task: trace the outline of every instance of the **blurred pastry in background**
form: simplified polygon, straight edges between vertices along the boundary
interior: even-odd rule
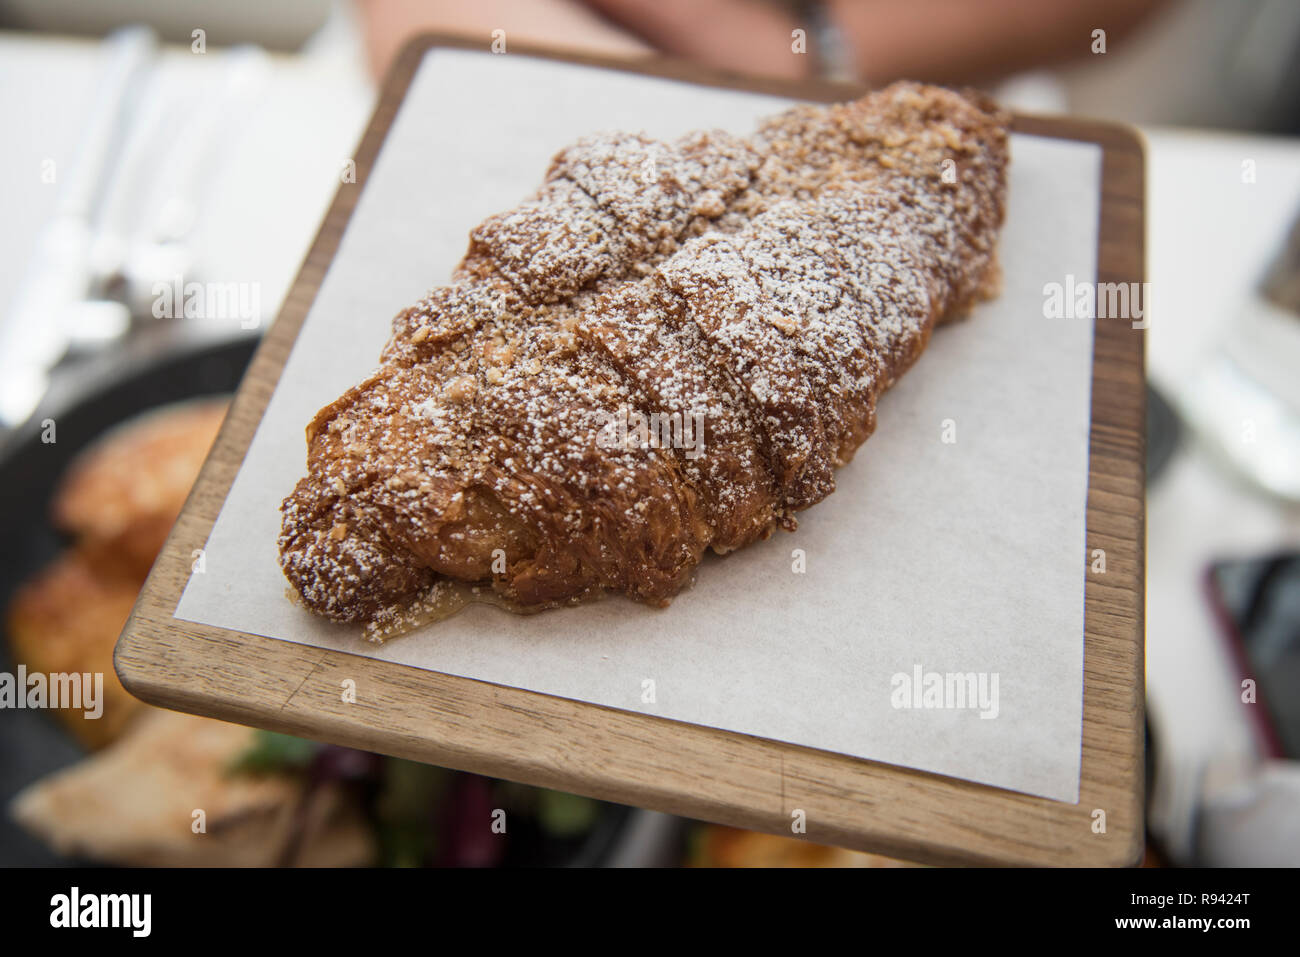
[[[918,865],[877,855],[817,844],[799,839],[715,825],[703,825],[692,836],[687,864],[697,867],[737,868],[742,867],[816,867],[881,868],[912,867]]]
[[[118,426],[73,461],[53,501],[53,523],[75,539],[71,548],[18,589],[7,613],[11,657],[30,672],[102,674],[102,715],[91,719],[84,710],[60,709],[54,712],[83,745],[99,753],[29,786],[14,799],[10,809],[17,822],[61,853],[82,859],[121,864],[169,866],[350,865],[373,862],[377,844],[354,796],[336,782],[313,783],[298,765],[243,765],[248,754],[259,752],[254,729],[149,707],[128,694],[115,676],[113,649],[152,564],[186,498],[223,419],[227,404],[224,400],[203,400],[164,407]]]
[[[71,708],[56,709],[53,713],[84,746],[96,750],[116,739],[143,704],[126,692],[115,675],[112,658],[116,640],[134,605],[142,581],[134,577],[104,573],[88,553],[74,548],[19,588],[9,609],[7,624],[11,654],[16,663],[25,665],[29,673],[58,674],[102,674],[102,712],[98,718],[88,717],[85,711]]]
[[[73,547],[19,588],[7,612],[7,627],[14,664],[24,664],[29,672],[103,674],[103,711],[97,719],[75,709],[59,709],[55,714],[87,748],[98,749],[116,739],[144,706],[122,688],[112,665],[113,648],[152,565],[193,484],[225,414],[227,402],[223,399],[179,403],[150,412],[115,428],[74,460],[53,500],[54,524],[74,538]]]
[[[183,505],[221,425],[228,403],[223,399],[178,403],[140,416],[106,434],[71,464],[52,506],[54,525],[97,554],[107,570],[146,576]]]
[[[255,729],[147,707],[137,723],[116,745],[30,786],[16,797],[10,810],[19,823],[61,853],[83,859],[141,866],[351,866],[372,863],[376,852],[376,841],[359,805],[344,787],[329,782],[310,788],[304,776],[276,771],[261,773],[240,763],[257,741]]]

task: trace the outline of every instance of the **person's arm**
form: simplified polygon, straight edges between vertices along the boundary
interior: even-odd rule
[[[856,77],[876,85],[901,78],[944,83],[982,82],[1022,70],[1089,55],[1093,29],[1106,29],[1108,45],[1123,37],[1163,0],[862,0],[824,0],[822,16],[843,37]],[[792,30],[803,25],[783,7],[757,0],[584,0],[588,5],[667,52],[723,68],[773,76],[806,76],[816,71],[818,36],[811,28],[807,37],[808,56],[792,52]]]
[[[978,83],[1035,67],[1060,63],[1091,54],[1093,29],[1105,29],[1108,47],[1125,36],[1164,0],[1073,0],[1053,2],[1033,0],[827,0],[827,14],[846,39],[858,74],[876,84],[903,77],[937,83]]]

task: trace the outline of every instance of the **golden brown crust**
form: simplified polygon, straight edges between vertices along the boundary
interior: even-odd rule
[[[850,104],[799,108],[766,121],[749,140],[704,132],[667,144],[623,134],[585,140],[558,155],[535,198],[477,228],[455,279],[397,317],[379,372],[320,412],[308,430],[308,474],[283,505],[281,565],[309,608],[336,620],[373,622],[395,614],[441,578],[478,583],[522,607],[546,606],[605,589],[664,604],[685,584],[705,550],[729,551],[767,535],[834,490],[834,468],[848,461],[874,428],[876,399],[919,357],[936,322],[964,313],[987,289],[1004,210],[1007,117],[979,95],[899,83]]]

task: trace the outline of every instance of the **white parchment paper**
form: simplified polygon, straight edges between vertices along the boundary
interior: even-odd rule
[[[537,186],[552,154],[581,135],[604,129],[635,129],[668,138],[701,126],[744,132],[788,101],[506,55],[435,51],[425,58],[394,124],[206,547],[206,571],[192,576],[175,613],[179,618],[950,775],[1064,801],[1077,802],[1081,740],[1086,491],[1091,351],[1091,322],[1043,318],[1044,283],[1095,280],[1100,164],[1098,147],[1024,136],[1014,137],[1009,216],[1002,241],[1004,292],[965,321],[937,331],[922,359],[880,403],[878,430],[838,478],[838,492],[801,516],[800,529],[700,566],[697,584],[662,611],[618,598],[522,618],[483,605],[380,647],[363,643],[356,629],[327,624],[289,602],[277,560],[278,506],[305,469],[304,427],[316,411],[373,369],[395,313],[447,278],[466,247],[468,231],[487,215],[514,206]],[[918,673],[980,674],[997,707],[899,707],[927,701],[901,684]]]

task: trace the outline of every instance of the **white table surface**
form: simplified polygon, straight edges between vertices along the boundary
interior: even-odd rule
[[[1258,747],[1242,704],[1236,668],[1207,605],[1201,582],[1206,566],[1217,557],[1256,557],[1272,551],[1300,546],[1300,507],[1267,498],[1221,467],[1191,436],[1186,434],[1178,452],[1148,492],[1147,595],[1147,704],[1159,738],[1161,774],[1169,777],[1169,792],[1192,793],[1192,781],[1207,763],[1252,755]],[[1223,329],[1239,312],[1300,208],[1300,140],[1163,129],[1144,131],[1148,147],[1148,270],[1153,306],[1148,342],[1148,377],[1166,395],[1176,395]],[[1177,799],[1150,822],[1178,853],[1191,825],[1191,807]],[[1242,162],[1254,160],[1255,183],[1242,182]]]
[[[226,163],[210,185],[213,194],[194,238],[208,280],[259,283],[263,315],[274,316],[306,253],[372,110],[374,93],[359,62],[343,49],[308,56],[271,55],[268,84],[229,148]],[[53,159],[56,171],[70,168],[98,73],[98,50],[95,41],[0,32],[0,115],[5,147],[0,153],[0,209],[0,310],[9,308],[30,259],[32,240],[54,209],[58,186],[41,182],[42,163]],[[201,87],[222,69],[221,52],[213,48],[201,56],[182,46],[164,48],[154,81],[179,97]]]

